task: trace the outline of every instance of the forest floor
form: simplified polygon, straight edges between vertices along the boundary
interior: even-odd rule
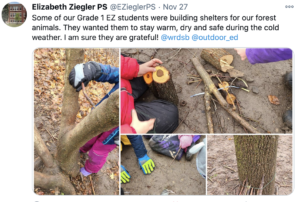
[[[207,175],[209,179],[207,182],[207,195],[234,195],[238,188],[237,185],[239,185],[239,180],[237,170],[237,166],[233,136],[231,135],[208,135],[207,142]],[[275,185],[278,189],[278,195],[288,195],[292,193],[293,171],[292,163],[293,161],[292,151],[293,139],[292,135],[280,135],[279,137],[278,144],[276,170]]]
[[[57,142],[60,126],[61,112],[64,82],[65,56],[65,49],[36,49],[34,56],[34,121],[36,126],[40,132],[42,138],[51,154],[55,155],[58,142]],[[107,156],[107,161],[101,170],[96,174],[92,174],[91,177],[85,177],[81,178],[79,174],[76,178],[70,178],[75,188],[78,195],[119,195],[119,147],[117,147]],[[85,49],[85,62],[90,61],[100,62],[104,64],[110,64],[116,67],[119,66],[119,49]],[[114,84],[95,82],[91,81],[86,89],[88,95],[95,104],[99,102],[110,90]],[[91,110],[91,105],[80,91],[79,98],[80,109],[77,115],[76,123],[79,123]],[[41,195],[54,195],[56,190],[45,190],[38,187],[34,187],[34,193]],[[34,156],[34,171],[43,171],[43,165],[36,153]],[[79,163],[83,166],[88,156],[87,154],[81,154],[81,158]]]
[[[238,100],[243,117],[261,133],[292,133],[292,131],[284,125],[282,118],[283,113],[287,110],[292,108],[292,91],[286,87],[283,77],[287,71],[292,71],[292,59],[284,61],[262,64],[251,65],[248,60],[242,61],[234,49],[226,49],[234,58],[232,65],[236,69],[244,73],[243,79],[247,82],[250,93],[239,89],[230,89]],[[126,55],[140,60],[146,62],[154,58],[162,60],[164,66],[171,72],[173,80],[180,102],[185,101],[187,104],[183,106],[179,105],[179,113],[180,121],[184,121],[175,133],[208,133],[203,96],[190,97],[190,96],[204,91],[204,83],[195,82],[191,84],[186,84],[189,80],[189,74],[198,75],[198,74],[190,60],[191,58],[195,57],[199,58],[201,63],[207,71],[211,71],[213,75],[219,71],[216,68],[206,62],[200,57],[201,49],[182,49],[175,48],[171,49],[122,49],[121,52]],[[216,103],[217,110],[212,115],[215,133],[245,133],[244,128],[234,121],[232,117]],[[279,99],[280,105],[271,104],[268,99],[268,95],[274,95]],[[216,85],[218,82],[216,78],[211,78]],[[223,76],[228,76],[228,73],[222,73]],[[210,106],[214,109],[213,102]]]
[[[185,153],[179,161],[174,160],[170,157],[160,154],[152,150],[149,146],[148,139],[143,138],[144,143],[148,152],[148,156],[154,161],[155,165],[155,170],[149,175],[144,175],[139,165],[132,146],[123,146],[123,150],[121,153],[121,163],[127,170],[131,176],[131,179],[129,183],[123,184],[120,186],[124,189],[125,195],[161,195],[164,190],[169,190],[169,195],[206,195],[206,180],[201,176],[197,170],[196,163],[196,153],[191,161],[187,161],[185,158]],[[202,141],[205,136],[201,135],[199,142]]]

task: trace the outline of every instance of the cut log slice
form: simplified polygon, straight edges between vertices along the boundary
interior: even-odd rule
[[[219,70],[224,71],[222,72],[227,72],[228,69],[232,69],[233,67],[229,65],[231,64],[233,60],[233,56],[229,53],[223,49],[203,49],[200,55],[200,57],[215,67]]]
[[[152,72],[149,72],[143,75],[143,76],[145,83],[149,85],[150,84],[154,81],[153,80]]]
[[[153,81],[155,92],[157,93],[157,97],[160,99],[168,101],[172,103],[177,106],[179,101],[178,98],[176,90],[173,82],[171,78],[171,74],[165,67],[161,66],[157,66],[156,68],[156,72],[153,73]]]
[[[162,84],[167,82],[168,80],[169,82],[170,77],[170,73],[165,67],[161,66],[157,66],[156,68],[155,66],[156,70],[153,74],[153,80],[157,83],[158,83]]]

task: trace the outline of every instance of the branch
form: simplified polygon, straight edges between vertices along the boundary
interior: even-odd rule
[[[46,167],[50,168],[54,166],[54,162],[53,158],[50,153],[44,142],[41,137],[39,132],[35,125],[34,126],[34,148],[37,153],[42,160],[45,166]]]
[[[210,94],[213,94],[217,99],[222,107],[223,108],[239,123],[246,128],[249,132],[254,133],[258,133],[258,131],[246,121],[235,112],[229,105],[218,90],[217,89],[211,79],[209,75],[203,67],[200,62],[197,58],[192,58],[191,60],[200,76],[201,77],[208,88]]]
[[[71,130],[65,135],[61,137],[58,147],[58,159],[60,167],[69,174],[76,176],[79,171],[79,167],[74,166],[74,162],[78,161],[79,148],[82,146],[92,138],[119,125],[119,90],[117,90],[109,96],[110,97],[105,100],[99,105],[87,116]]]
[[[41,187],[45,189],[54,189],[57,187],[59,187],[64,194],[67,195],[76,195],[75,189],[74,188],[68,178],[62,175],[63,174],[51,175],[43,174],[39,172],[35,171],[34,174],[34,185],[37,187]]]
[[[207,123],[208,131],[210,134],[214,133],[213,123],[212,119],[211,108],[211,96],[208,91],[208,89],[209,88],[205,87],[205,93],[204,97],[206,112]]]

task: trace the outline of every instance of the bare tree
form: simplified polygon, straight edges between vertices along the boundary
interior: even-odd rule
[[[66,54],[65,83],[63,95],[63,99],[61,121],[60,130],[58,140],[58,147],[56,155],[53,158],[42,139],[37,128],[34,125],[34,144],[35,150],[42,160],[44,167],[43,172],[34,172],[34,182],[36,186],[48,189],[60,188],[64,194],[76,194],[74,187],[69,180],[68,176],[74,177],[78,175],[80,170],[79,161],[79,148],[92,138],[110,129],[119,125],[119,90],[118,90],[111,94],[109,98],[105,100],[99,105],[87,116],[79,123],[75,126],[76,114],[78,113],[79,107],[78,101],[79,93],[68,83],[68,76],[74,66],[79,63],[83,63],[84,59],[84,49],[66,49]]]

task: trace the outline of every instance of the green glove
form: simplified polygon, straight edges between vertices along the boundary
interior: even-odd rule
[[[124,166],[121,165],[121,183],[125,183],[130,182],[130,179],[131,177],[127,171]]]
[[[145,175],[146,174],[151,174],[149,173],[153,172],[154,169],[152,168],[155,168],[155,164],[154,164],[153,160],[148,157],[147,154],[143,157],[138,159],[139,163],[139,164],[141,167]]]

